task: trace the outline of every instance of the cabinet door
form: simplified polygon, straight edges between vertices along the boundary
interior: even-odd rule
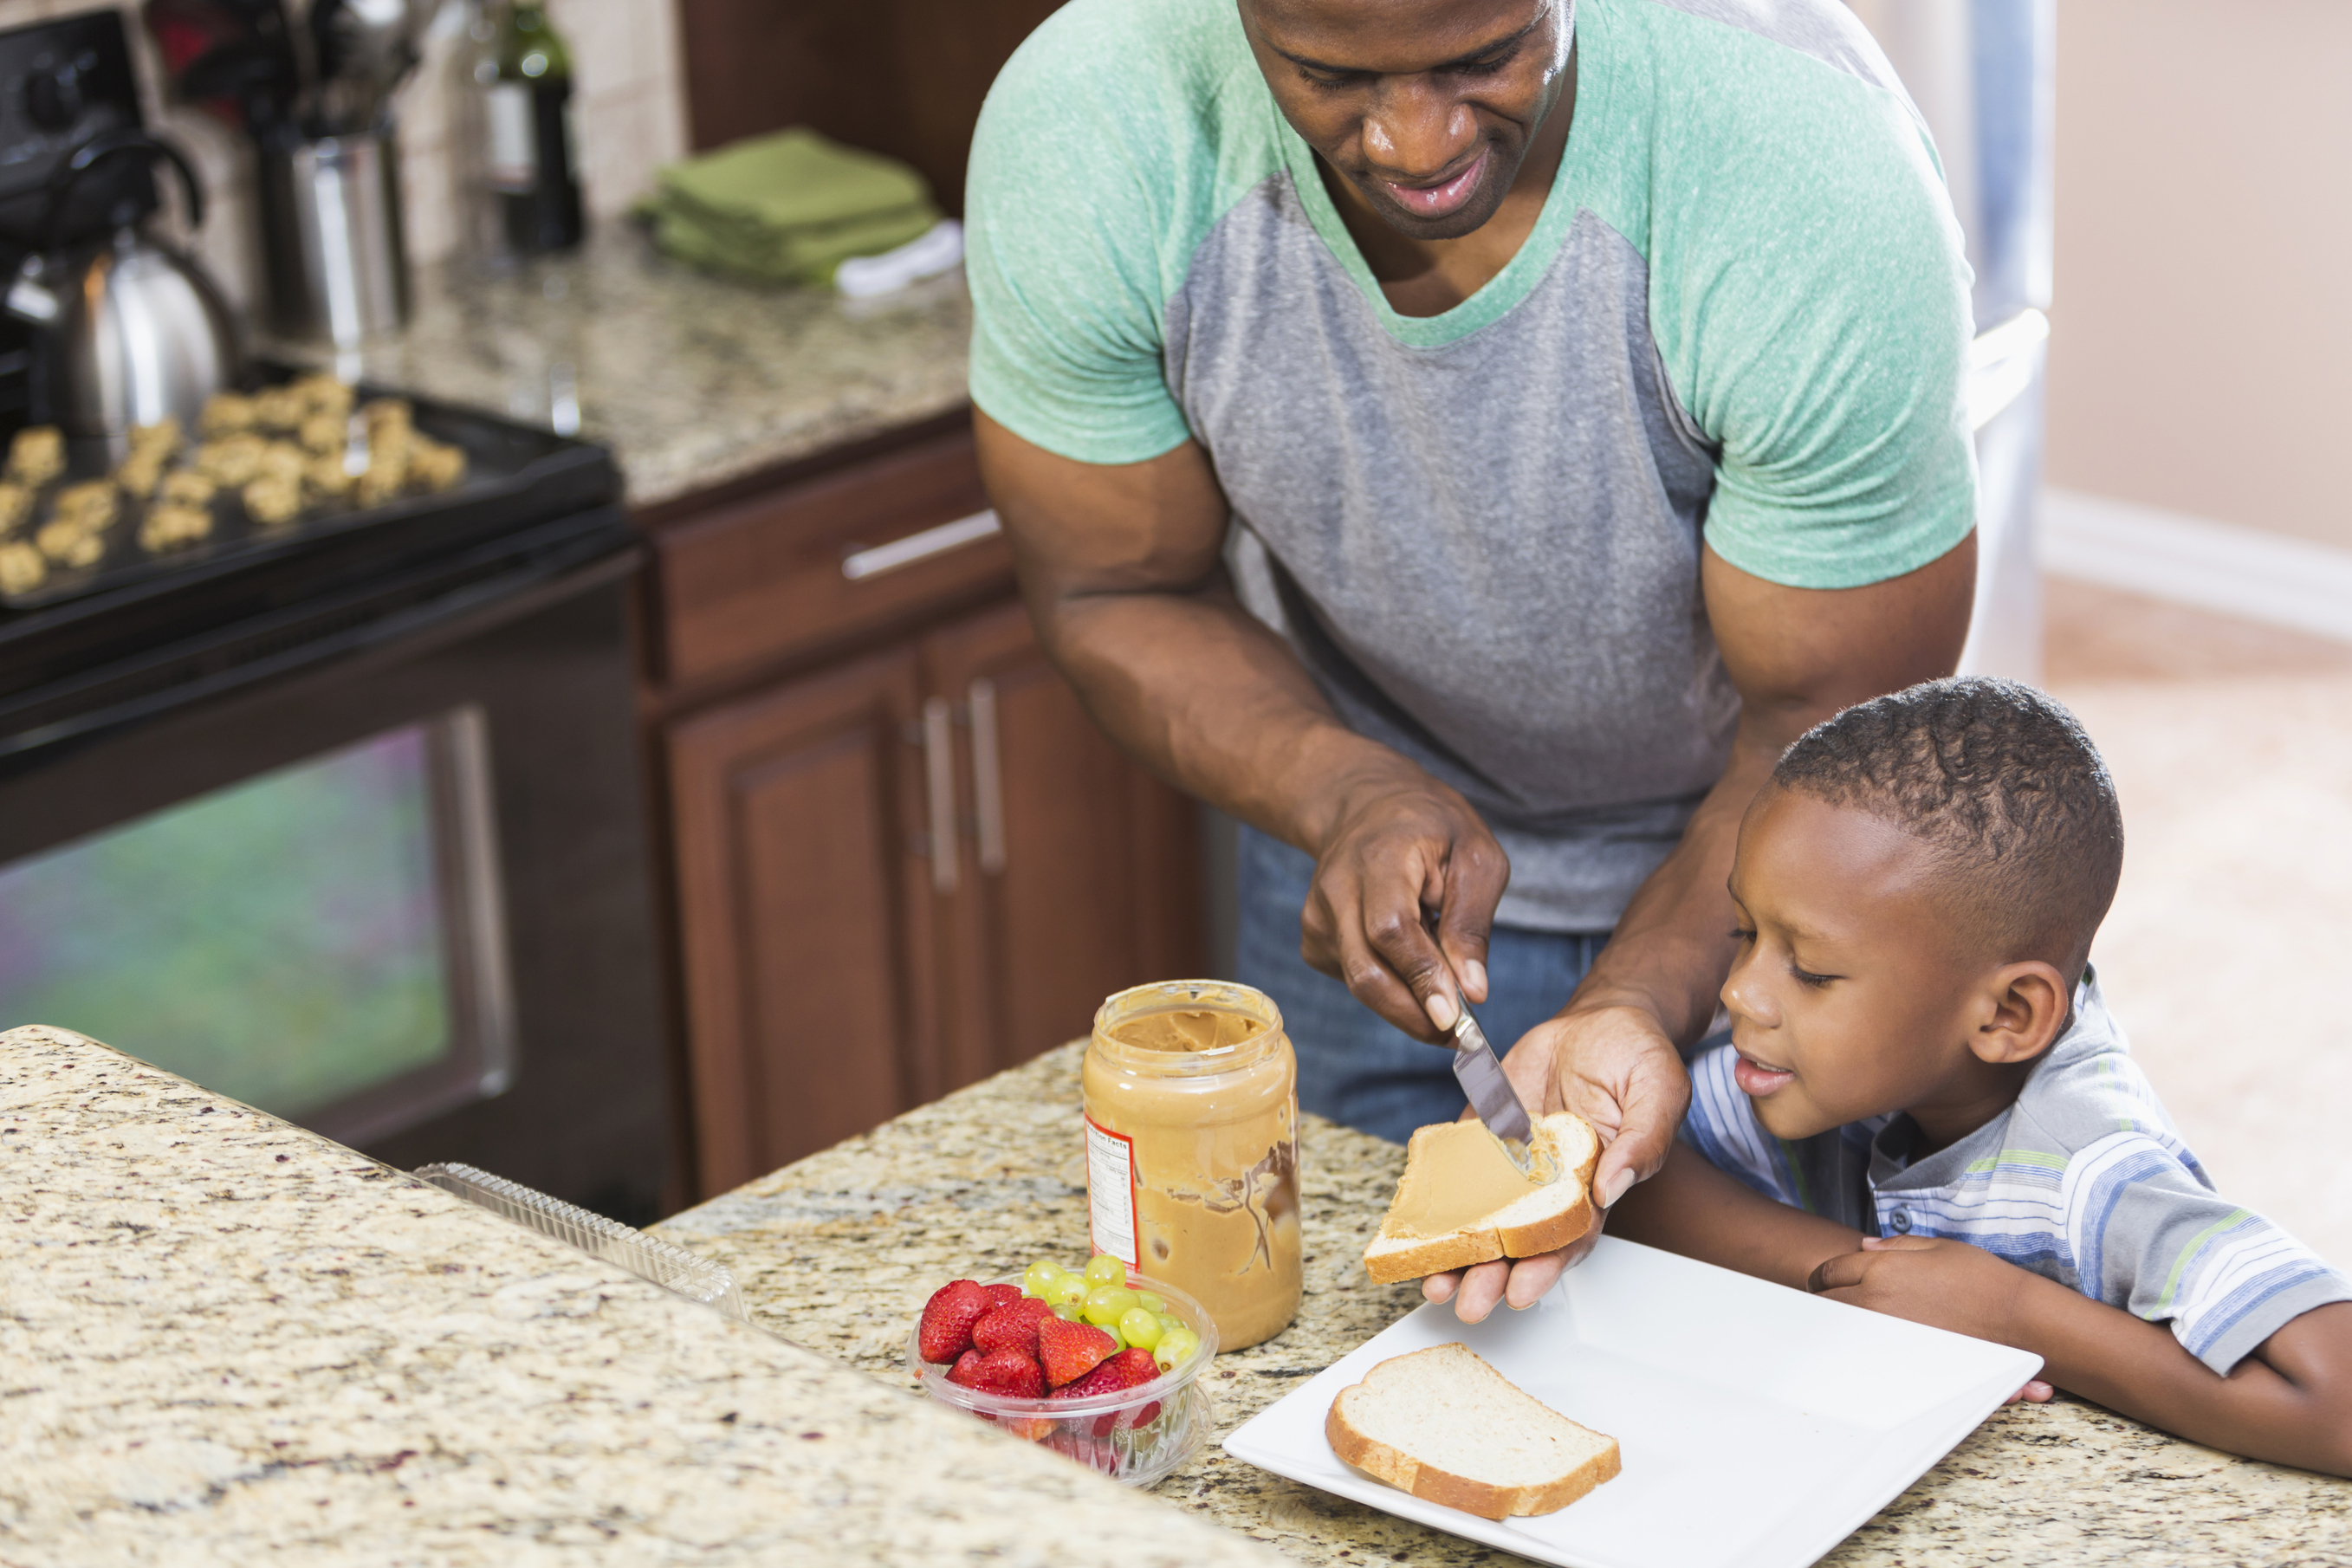
[[[712,1194],[874,1126],[937,1092],[933,894],[919,829],[923,820],[917,660],[907,649],[799,681],[677,724],[668,734],[682,952],[701,1191]]]
[[[1108,994],[1142,982],[1197,975],[1204,958],[1204,898],[1194,803],[1147,774],[1103,735],[1037,645],[1024,610],[1016,603],[974,616],[929,637],[922,649],[929,699],[950,705],[958,738],[959,888],[946,904],[952,913],[942,934],[943,1055],[956,1083],[970,1081],[1088,1032],[1094,1012]]]

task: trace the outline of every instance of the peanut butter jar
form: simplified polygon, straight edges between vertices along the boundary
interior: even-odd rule
[[[1097,1012],[1082,1073],[1093,1249],[1120,1258],[1141,1274],[1168,1281],[1198,1300],[1215,1321],[1221,1348],[1236,1349],[1261,1342],[1288,1326],[1301,1295],[1296,1060],[1278,1010],[1266,995],[1248,986],[1213,981],[1175,981],[1133,988],[1110,996]]]

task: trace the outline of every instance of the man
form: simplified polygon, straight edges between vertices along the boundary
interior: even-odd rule
[[[976,136],[968,198],[980,454],[1045,645],[1105,728],[1160,773],[1242,820],[1240,973],[1281,1005],[1300,1053],[1304,1103],[1391,1137],[1461,1109],[1441,1044],[1461,998],[1480,1005],[1525,1099],[1584,1113],[1610,1141],[1594,1184],[1604,1204],[1659,1167],[1689,1094],[1678,1053],[1706,1032],[1732,951],[1726,879],[1739,816],[1786,742],[1842,706],[1949,671],[1964,637],[1973,577],[1974,468],[1962,411],[1968,273],[1926,133],[1866,35],[1831,0],[1073,0],[1022,47],[992,90]],[[1428,1282],[1467,1320],[1542,1294],[1566,1254]]]

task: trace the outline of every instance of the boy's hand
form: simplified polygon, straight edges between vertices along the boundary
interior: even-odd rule
[[[1864,1238],[1859,1251],[1834,1255],[1813,1268],[1806,1285],[1814,1294],[1916,1322],[2006,1344],[2018,1345],[2015,1308],[2020,1289],[2037,1277],[1976,1247],[1957,1240],[1899,1237]],[[2038,1379],[2028,1382],[2009,1401],[2045,1402],[2053,1396],[2052,1384]]]

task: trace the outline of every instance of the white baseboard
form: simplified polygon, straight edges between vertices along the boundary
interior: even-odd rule
[[[2048,487],[2042,493],[2038,553],[2044,572],[2328,637],[2352,641],[2352,551],[2080,492]]]

